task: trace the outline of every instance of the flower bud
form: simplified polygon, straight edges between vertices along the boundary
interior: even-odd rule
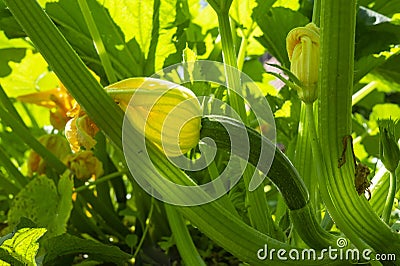
[[[392,120],[379,120],[380,142],[380,158],[386,169],[391,172],[394,172],[398,166],[400,159],[400,151],[395,135],[395,124],[397,123]]]
[[[57,135],[50,134],[48,135],[44,135],[38,138],[38,141],[47,149],[55,155],[58,159],[63,160],[67,155],[71,153],[68,143],[64,137]],[[33,173],[42,174],[46,173],[47,164],[45,160],[38,154],[35,151],[31,151],[28,158],[27,164],[28,172],[28,176],[32,176]]]
[[[178,156],[186,153],[197,145],[200,137],[201,118],[202,112],[198,100],[192,91],[180,85],[166,81],[150,78],[130,78],[111,85],[106,88],[107,91],[126,113],[129,119],[138,131],[144,133],[145,137],[155,144],[169,156]]]
[[[317,87],[320,56],[319,44],[320,42],[319,33],[319,29],[314,23],[310,23],[303,27],[299,27],[291,30],[288,34],[286,39],[287,51],[291,64],[290,71],[296,76],[300,82],[300,88],[298,91],[299,98],[306,103],[312,103],[317,99],[318,95]]]
[[[74,154],[71,154],[66,157],[65,160],[68,168],[73,172],[77,179],[83,180],[87,180],[92,177],[97,178],[104,174],[102,162],[97,159],[94,155],[92,151],[81,151]]]

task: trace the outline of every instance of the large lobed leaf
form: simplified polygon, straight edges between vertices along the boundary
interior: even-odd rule
[[[35,178],[19,192],[13,201],[8,214],[8,221],[11,228],[15,227],[19,222],[22,216],[28,218],[40,227],[44,227],[48,229],[48,233],[46,237],[56,236],[66,232],[66,226],[72,207],[72,194],[73,180],[69,177],[68,172],[61,177],[57,188],[53,181],[45,176],[39,176]]]

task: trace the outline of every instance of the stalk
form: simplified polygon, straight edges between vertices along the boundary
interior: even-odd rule
[[[395,171],[391,171],[390,174],[390,178],[389,191],[386,200],[383,213],[382,216],[382,220],[388,224],[389,224],[391,212],[393,207],[394,200],[396,192],[396,173]]]
[[[377,84],[377,82],[376,81],[372,81],[366,85],[358,91],[352,96],[352,106],[354,106],[356,104],[370,93],[376,88]]]
[[[9,155],[5,152],[1,146],[0,149],[0,163],[8,173],[15,183],[14,185],[19,189],[23,189],[21,188],[28,184],[29,180],[25,177],[13,163],[10,159]]]
[[[329,183],[328,174],[325,165],[323,152],[322,153],[317,134],[314,118],[313,103],[307,103],[305,109],[306,107],[306,119],[308,123],[308,129],[311,141],[311,144],[314,162],[319,180],[319,184],[320,192],[325,204],[326,205],[331,216],[336,218],[335,221],[340,227],[342,231],[346,231],[339,225],[345,222],[341,219],[339,211],[335,207],[334,203],[329,198],[332,192],[329,187],[333,186]],[[368,249],[369,247],[360,239],[356,235],[352,230],[348,230],[350,231],[344,233],[348,236],[359,249]]]
[[[309,191],[310,199],[313,208],[314,208],[316,220],[321,221],[321,214],[319,210],[320,204],[319,197],[319,193],[318,182],[316,182],[316,177],[313,171],[313,166],[309,162],[313,161],[312,152],[310,148],[311,143],[307,120],[306,109],[306,105],[303,101],[301,104],[300,116],[298,128],[298,133],[296,143],[294,159],[294,163],[296,167],[304,181]],[[321,0],[314,0],[312,19],[312,22],[319,27],[320,23],[320,16]]]
[[[239,70],[242,70],[245,58],[248,45],[250,37],[251,37],[253,32],[255,28],[254,22],[252,22],[247,31],[246,33],[243,29],[242,31],[242,35],[243,35],[240,46],[237,58],[237,65]]]
[[[354,187],[355,170],[352,161],[351,151],[347,150],[346,157],[347,163],[338,169],[338,160],[343,149],[342,142],[343,137],[351,133],[351,100],[353,88],[354,52],[355,34],[356,0],[339,0],[335,1],[321,0],[321,53],[319,91],[318,135],[320,140],[320,147],[325,164],[323,171],[324,175],[320,176],[321,195],[334,221],[344,234],[350,238],[358,248],[364,248],[366,244],[372,247],[378,252],[400,254],[400,237],[391,231],[389,227],[380,220],[367,201],[357,194]]]
[[[87,182],[87,184],[81,186],[76,188],[74,191],[75,192],[80,192],[84,190],[91,189],[100,184],[106,182],[115,178],[120,177],[124,174],[127,174],[124,172],[115,172],[107,175],[103,176],[95,181]]]
[[[0,101],[1,103],[7,111],[17,119],[21,124],[25,124],[24,123],[21,117],[8,97],[0,83]]]
[[[181,214],[175,208],[168,204],[164,204],[165,208],[172,233],[175,240],[176,245],[181,256],[183,260],[186,265],[195,265],[204,266],[206,265],[199,254],[193,242],[184,220]]]
[[[109,83],[115,83],[117,80],[115,73],[103,42],[100,34],[98,30],[95,22],[91,14],[87,1],[82,0],[78,0],[79,5],[86,23],[88,27],[90,33],[93,39],[94,45],[106,74],[108,79]]]

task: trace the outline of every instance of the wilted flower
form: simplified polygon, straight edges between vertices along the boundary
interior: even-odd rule
[[[47,149],[55,155],[58,159],[62,160],[71,153],[68,143],[65,138],[59,135],[50,134],[48,135],[44,135],[38,138],[38,141]],[[45,174],[47,165],[46,161],[38,154],[34,151],[31,151],[29,155],[27,164],[28,172],[28,176],[32,176],[34,172],[35,173],[39,174]]]
[[[388,120],[379,120],[380,142],[380,158],[386,169],[391,172],[394,172],[398,166],[400,159],[400,151],[395,134],[395,128],[396,122],[390,119]]]
[[[67,115],[71,118],[67,123],[65,127],[65,134],[67,139],[70,144],[72,150],[75,152],[79,151],[82,146],[87,150],[93,148],[96,143],[94,137],[99,130],[95,124],[88,116],[82,108],[76,103],[73,109],[70,110]]]
[[[71,109],[75,101],[67,91],[61,83],[60,86],[61,87],[41,92],[38,92],[20,96],[15,99],[22,102],[29,103],[48,108],[50,109],[50,122],[56,129],[60,130],[64,129],[65,125],[69,119],[67,116],[67,112]]]
[[[193,92],[182,86],[167,81],[150,78],[131,78],[116,83],[106,87],[107,91],[127,114],[130,120],[139,132],[143,132],[147,139],[154,143],[169,156],[178,156],[187,152],[198,144],[200,133],[202,111],[199,103]]]
[[[291,62],[290,71],[296,76],[300,82],[300,88],[298,91],[299,98],[306,103],[312,103],[318,98],[317,89],[320,54],[320,46],[319,29],[314,23],[310,23],[303,27],[299,27],[291,30],[287,35],[286,42],[288,55]]]
[[[97,159],[94,155],[92,151],[81,151],[74,154],[68,155],[65,159],[67,166],[74,174],[78,179],[82,180],[86,180],[92,178],[90,177],[96,178],[102,176],[104,172],[102,162]]]

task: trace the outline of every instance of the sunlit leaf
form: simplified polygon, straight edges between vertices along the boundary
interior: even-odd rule
[[[19,262],[24,265],[36,265],[35,257],[39,248],[39,243],[36,241],[43,236],[46,232],[46,228],[22,228],[13,234],[12,238],[6,240],[1,244],[0,249],[6,252],[10,256]],[[0,264],[1,266],[1,259]]]
[[[58,192],[53,180],[43,176],[36,177],[25,187],[17,195],[13,201],[8,215],[8,219],[10,227],[17,225],[21,217],[26,217],[30,219],[39,226],[48,228],[48,232],[47,237],[59,235],[65,232],[66,226],[72,206],[72,182],[68,175],[63,175],[59,182]]]
[[[400,118],[400,106],[397,104],[393,104],[388,103],[384,104],[378,104],[373,107],[371,115],[370,114],[370,119],[369,123],[370,127],[375,128],[377,127],[377,121],[380,120],[386,119],[399,120]]]
[[[107,9],[98,3],[97,1],[91,0],[88,4],[109,56],[116,74],[120,79],[132,76],[142,75],[143,69],[144,56],[136,39],[132,39],[126,42],[125,38],[125,34],[120,28],[112,19]],[[77,2],[75,1],[60,0],[59,2],[46,3],[46,10],[53,20],[58,24],[59,28],[74,48],[84,59],[90,68],[100,75],[104,77],[104,71],[102,67],[89,32]],[[131,28],[136,28],[137,26],[131,22],[130,25]]]
[[[390,22],[390,18],[366,8],[361,7],[358,15],[356,37],[356,46],[355,55],[356,59],[371,54],[375,54],[380,52],[389,50],[391,46],[400,43],[400,25],[396,25]]]
[[[257,39],[268,51],[270,53],[277,58],[280,63],[286,67],[290,66],[286,48],[286,37],[289,31],[295,27],[304,26],[309,20],[301,14],[290,9],[280,7],[272,8],[260,4],[255,8],[252,16],[259,26],[264,35],[257,38]]]
[[[33,53],[32,50],[27,50],[26,56],[22,59],[21,63],[10,62],[9,65],[12,70],[11,74],[3,78],[0,78],[0,81],[6,92],[9,97],[15,97],[21,95],[38,91],[39,89],[43,90],[53,88],[58,85],[58,79],[53,78],[52,82],[48,83],[49,87],[46,88],[45,86],[39,87],[38,83],[40,82],[41,77],[49,73],[48,66],[46,62],[41,55],[37,53]]]
[[[44,260],[46,265],[57,265],[57,259],[61,256],[67,255],[71,255],[86,254],[89,258],[105,262],[111,262],[118,265],[124,265],[131,257],[130,255],[122,251],[117,247],[107,245],[90,240],[86,239],[82,239],[68,234],[64,234],[50,239],[45,243],[46,252],[46,256]]]
[[[299,1],[278,0],[274,3],[273,7],[283,7],[288,8],[294,10],[298,10],[300,8],[300,4]]]

